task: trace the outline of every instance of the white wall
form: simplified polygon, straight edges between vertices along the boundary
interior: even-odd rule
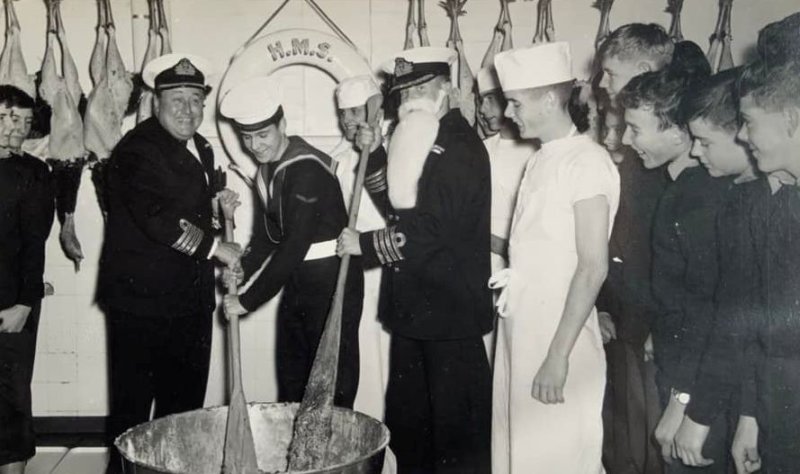
[[[34,385],[34,409],[37,416],[82,415],[104,415],[107,411],[105,341],[102,315],[92,303],[97,266],[102,237],[102,224],[88,172],[84,174],[78,205],[76,225],[86,258],[77,275],[59,249],[55,227],[48,246],[46,280],[52,282],[57,293],[44,301]],[[231,55],[266,19],[281,2],[277,0],[166,0],[175,50],[202,54],[223,71]],[[317,0],[319,4],[375,65],[403,46],[407,2],[402,0]],[[290,132],[302,134],[323,149],[330,149],[338,140],[331,92],[334,82],[322,72],[308,68],[293,67],[279,72],[282,81],[290,87],[288,105]],[[246,394],[253,400],[273,400],[276,395],[273,358],[274,340],[274,304],[269,305],[243,321],[243,365]],[[553,8],[557,39],[571,41],[577,75],[586,77],[600,12],[590,7],[591,0],[555,0]],[[734,59],[739,64],[749,55],[759,28],[800,8],[796,0],[736,0],[733,13]],[[94,39],[95,0],[63,0],[62,9],[70,46],[81,72],[84,88],[88,90],[88,61]],[[475,72],[487,48],[499,10],[498,0],[470,0],[466,6],[468,14],[460,20],[469,64]],[[130,70],[142,60],[133,53],[143,54],[146,19],[140,15],[132,20],[132,12],[146,12],[146,0],[112,0],[120,49]],[[20,0],[15,3],[22,27],[24,53],[30,71],[37,70],[44,52],[45,11],[42,0]],[[716,0],[692,0],[684,5],[683,34],[706,48],[718,13]],[[612,14],[612,28],[631,21],[658,22],[668,27],[670,18],[664,11],[666,0],[616,0]],[[267,31],[296,27],[329,30],[301,0],[293,0]],[[529,45],[535,28],[536,2],[515,2],[510,5],[516,46]],[[219,404],[224,398],[223,333],[219,325],[215,328],[211,379],[206,403]],[[431,43],[444,45],[449,29],[448,20],[435,0],[426,0]],[[243,193],[244,206],[240,209],[237,241],[246,242],[252,203],[240,179],[230,177],[231,186]],[[225,165],[228,159],[219,144],[213,120],[213,106],[209,106],[202,131],[215,145],[218,163]]]

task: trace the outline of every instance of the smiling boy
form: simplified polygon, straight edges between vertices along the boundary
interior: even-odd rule
[[[733,87],[739,70],[729,70],[691,87],[681,101],[681,121],[687,124],[693,138],[692,153],[708,170],[713,177],[734,176],[733,186],[717,216],[717,228],[719,255],[719,276],[714,298],[714,327],[700,365],[692,397],[675,440],[677,454],[687,466],[705,466],[714,463],[723,467],[730,464],[727,456],[722,459],[708,459],[703,456],[703,448],[711,426],[718,417],[730,418],[739,415],[738,403],[741,380],[740,372],[748,320],[758,308],[757,280],[751,277],[756,264],[756,251],[750,228],[752,222],[759,220],[770,193],[767,181],[757,177],[753,161],[745,145],[736,139],[738,128],[738,111]]]
[[[687,128],[679,122],[678,113],[681,97],[689,81],[687,77],[669,70],[656,73],[647,73],[633,79],[621,92],[619,102],[625,109],[626,131],[622,142],[634,148],[647,169],[665,168],[671,180],[660,200],[654,218],[652,234],[653,256],[652,272],[653,294],[656,304],[652,330],[659,393],[664,410],[655,432],[665,460],[669,465],[666,472],[683,472],[684,467],[672,460],[676,456],[673,440],[690,399],[701,354],[712,325],[712,299],[717,281],[717,244],[715,217],[729,186],[729,180],[713,178],[691,155],[692,141]],[[723,436],[707,447],[722,459],[725,448]],[[711,428],[713,433],[724,433],[724,427],[720,430]]]
[[[800,461],[800,439],[795,422],[800,416],[800,353],[797,342],[800,338],[800,311],[797,304],[797,295],[800,288],[800,254],[797,250],[797,243],[800,238],[800,192],[797,187],[800,167],[800,65],[791,60],[779,67],[769,62],[755,63],[745,68],[738,83],[739,109],[742,125],[739,136],[750,148],[760,170],[783,184],[773,186],[775,192],[765,213],[770,218],[766,225],[754,225],[755,238],[765,246],[760,256],[757,276],[761,284],[761,293],[765,306],[764,311],[756,312],[746,351],[746,366],[755,368],[747,379],[745,394],[756,394],[743,400],[743,409],[756,417],[741,417],[732,448],[734,459],[741,472],[753,472],[760,467],[771,474],[796,472]]]

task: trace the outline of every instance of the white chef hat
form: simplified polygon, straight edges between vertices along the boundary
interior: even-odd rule
[[[208,87],[207,80],[208,76],[214,73],[212,66],[208,60],[198,55],[179,53],[170,53],[156,58],[147,63],[142,70],[142,79],[147,86],[156,90],[162,90],[179,87],[194,87],[204,89]]]
[[[482,95],[493,90],[501,89],[501,86],[497,76],[496,68],[493,66],[488,66],[479,70],[477,74],[476,79],[479,94]]]
[[[370,97],[381,94],[378,87],[371,75],[361,75],[348,78],[339,83],[335,91],[338,109],[357,107],[364,105]]]
[[[439,75],[451,75],[451,65],[456,59],[456,52],[451,48],[426,46],[401,51],[382,64],[383,73],[393,76],[393,84],[390,90],[392,92],[423,83],[428,81]]]
[[[554,42],[534,45],[526,48],[513,49],[505,52],[498,53],[494,59],[498,77],[503,90],[508,91],[541,87],[562,83],[574,80],[572,72],[570,47],[568,42]]]
[[[244,81],[236,85],[225,94],[220,105],[220,114],[233,121],[238,129],[248,131],[258,130],[275,123],[278,123],[283,116],[283,109],[281,104],[282,96],[281,88],[278,82],[267,76],[259,76]]]

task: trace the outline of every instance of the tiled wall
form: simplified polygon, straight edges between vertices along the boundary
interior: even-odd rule
[[[75,225],[86,257],[79,273],[75,273],[58,246],[56,225],[48,245],[46,279],[54,285],[56,293],[44,301],[34,385],[34,412],[40,416],[78,415],[97,416],[107,412],[105,345],[103,316],[92,303],[98,256],[102,238],[102,222],[88,173],[84,173]],[[203,54],[223,71],[232,54],[266,19],[283,0],[165,0],[172,23],[174,50]],[[317,0],[318,3],[375,65],[403,46],[406,0]],[[331,91],[335,83],[320,71],[294,66],[278,73],[289,89],[287,109],[290,133],[300,133],[327,151],[338,141]],[[273,363],[275,303],[270,304],[243,320],[242,343],[245,390],[252,400],[273,400],[276,394]],[[577,75],[586,78],[599,16],[589,0],[553,0],[556,38],[571,41]],[[734,58],[738,64],[751,53],[757,29],[800,8],[796,0],[736,0],[733,14]],[[87,65],[94,38],[95,0],[64,0],[62,8],[70,46],[81,72],[85,90],[89,89]],[[499,0],[468,0],[461,26],[469,63],[475,72],[487,48],[499,10]],[[144,52],[146,21],[141,15],[146,11],[146,0],[112,0],[120,49],[130,70]],[[44,52],[45,14],[42,0],[21,0],[14,2],[22,24],[24,53],[30,70],[37,70]],[[685,36],[706,47],[717,16],[717,1],[708,0],[685,3],[683,28]],[[613,27],[633,20],[669,24],[669,16],[663,12],[667,0],[616,0],[611,21]],[[302,0],[292,0],[268,31],[285,28],[304,27],[329,31]],[[515,1],[510,5],[516,46],[529,45],[535,28],[536,2]],[[207,400],[209,404],[221,403],[224,395],[224,334],[219,323],[215,328],[211,378]],[[444,45],[449,29],[448,21],[437,1],[427,0],[429,35],[433,44]],[[239,211],[237,240],[247,242],[252,200],[240,180],[231,178],[231,185],[243,194],[243,206]],[[211,103],[201,133],[212,138],[219,163],[224,165],[228,158],[218,142]]]

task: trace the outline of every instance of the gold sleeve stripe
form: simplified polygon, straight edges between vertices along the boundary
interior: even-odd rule
[[[406,243],[406,238],[404,234],[396,231],[394,226],[375,231],[373,239],[377,255],[382,264],[398,262],[405,259],[400,250]]]
[[[379,236],[380,231],[373,232],[373,245],[375,249],[377,257],[382,265],[388,264],[382,251],[381,244],[382,240]]]
[[[436,154],[443,154],[445,150],[444,148],[438,145],[434,145],[430,151]]]
[[[172,244],[172,248],[188,255],[193,255],[199,246],[204,236],[204,231],[191,223],[185,219],[180,219],[179,224],[183,231],[182,235]]]
[[[368,192],[372,192],[373,193],[382,191],[387,189],[386,170],[385,166],[379,170],[366,177],[365,178],[364,184]]]

